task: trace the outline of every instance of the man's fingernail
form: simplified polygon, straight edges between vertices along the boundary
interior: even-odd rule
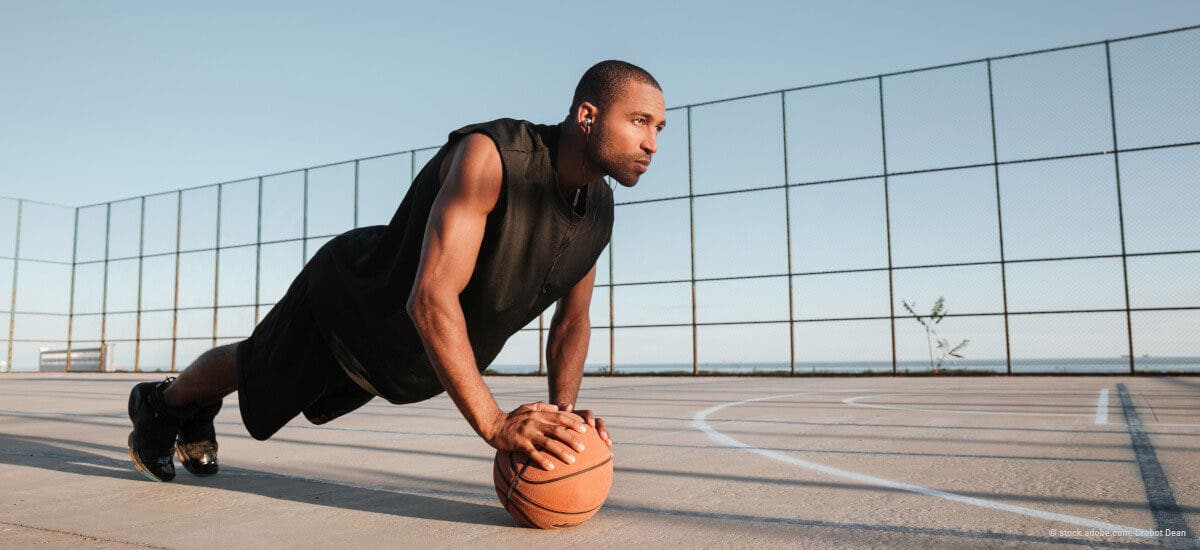
[[[554,469],[554,464],[549,462],[548,461],[545,465],[546,469],[550,470]]]

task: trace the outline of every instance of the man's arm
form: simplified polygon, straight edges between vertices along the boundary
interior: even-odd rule
[[[596,265],[559,301],[552,319],[547,347],[548,378],[550,402],[558,406],[559,410],[576,413],[582,417],[588,425],[594,427],[607,446],[612,447],[612,441],[603,420],[594,416],[591,410],[575,410],[586,358],[590,341],[590,306],[596,272]]]
[[[508,415],[500,409],[478,371],[459,299],[473,272],[485,229],[487,216],[497,203],[503,184],[503,170],[499,154],[492,140],[484,135],[470,134],[455,145],[451,162],[429,215],[417,274],[407,304],[407,309],[440,382],[476,433],[497,449],[524,452],[548,469],[554,467],[543,451],[552,453],[565,462],[574,462],[569,447],[578,449],[581,445],[568,429],[586,430],[579,416],[564,412],[547,403],[523,405]]]
[[[590,340],[590,306],[597,266],[593,267],[558,303],[551,321],[546,352],[550,402],[559,406],[574,405],[577,399]]]

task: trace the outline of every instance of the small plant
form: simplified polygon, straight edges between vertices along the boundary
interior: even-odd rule
[[[959,352],[968,345],[969,340],[965,339],[951,348],[949,341],[940,337],[937,331],[937,327],[945,316],[947,312],[944,297],[938,297],[928,317],[923,317],[914,311],[915,305],[902,300],[902,305],[926,331],[930,360],[930,367],[933,372],[938,372],[941,366],[947,357],[964,358]],[[934,355],[935,348],[937,352],[936,363]]]

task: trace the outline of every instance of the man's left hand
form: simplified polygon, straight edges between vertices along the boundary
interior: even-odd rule
[[[612,448],[612,439],[606,428],[604,421],[600,418],[595,416],[593,410],[574,410],[573,404],[559,404],[560,411],[571,412],[583,418],[586,423],[596,429],[598,434],[608,447]]]

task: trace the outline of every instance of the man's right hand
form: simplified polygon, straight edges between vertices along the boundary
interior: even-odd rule
[[[558,407],[549,403],[539,402],[522,405],[510,413],[501,413],[492,424],[487,440],[490,445],[499,450],[513,452],[525,452],[533,462],[545,470],[552,470],[554,466],[552,456],[568,464],[574,463],[575,457],[572,450],[581,452],[585,449],[582,442],[574,433],[585,433],[587,426],[581,417],[573,413],[560,411]]]

